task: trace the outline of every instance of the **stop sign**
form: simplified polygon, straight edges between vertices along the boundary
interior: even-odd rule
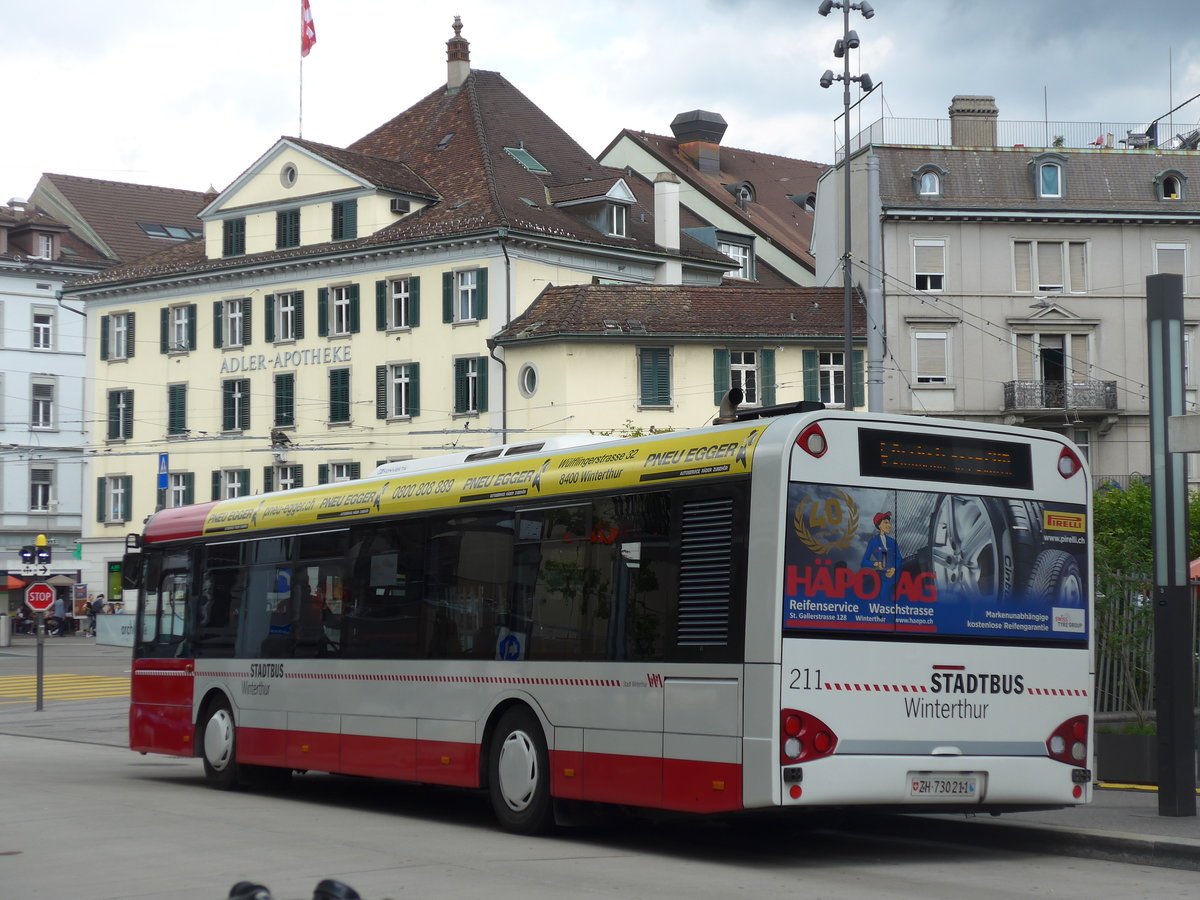
[[[26,602],[33,611],[43,613],[51,609],[55,600],[55,590],[46,583],[35,583],[28,586],[26,590]]]

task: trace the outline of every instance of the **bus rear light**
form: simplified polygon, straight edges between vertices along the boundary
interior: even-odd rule
[[[828,448],[826,439],[818,423],[813,423],[803,430],[797,439],[796,444],[811,456],[818,458],[822,456]]]
[[[1060,475],[1065,478],[1070,478],[1082,469],[1082,464],[1079,458],[1073,451],[1066,447],[1062,447],[1058,462],[1058,470]]]
[[[1077,716],[1067,720],[1054,729],[1046,742],[1048,755],[1055,760],[1072,765],[1077,765],[1086,759],[1089,728],[1089,720],[1087,716]]]
[[[815,716],[793,709],[783,709],[781,713],[781,764],[786,765],[812,761],[832,754],[836,748],[837,738],[833,731]]]

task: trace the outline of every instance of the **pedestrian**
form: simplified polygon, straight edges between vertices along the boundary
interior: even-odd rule
[[[66,616],[66,606],[64,601],[60,595],[54,600],[54,616],[56,620],[56,629],[54,633],[58,636],[65,636],[68,632],[68,628]]]
[[[93,638],[96,634],[97,622],[97,616],[103,613],[105,605],[104,594],[100,594],[90,601],[87,608],[88,620],[88,628]]]

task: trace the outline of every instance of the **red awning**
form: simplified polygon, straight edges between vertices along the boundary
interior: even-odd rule
[[[0,590],[22,590],[27,586],[27,582],[9,574],[0,586]]]

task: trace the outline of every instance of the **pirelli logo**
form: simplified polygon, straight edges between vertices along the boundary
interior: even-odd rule
[[[1047,511],[1043,511],[1043,522],[1045,530],[1050,531],[1081,533],[1086,532],[1086,518],[1084,514]]]

